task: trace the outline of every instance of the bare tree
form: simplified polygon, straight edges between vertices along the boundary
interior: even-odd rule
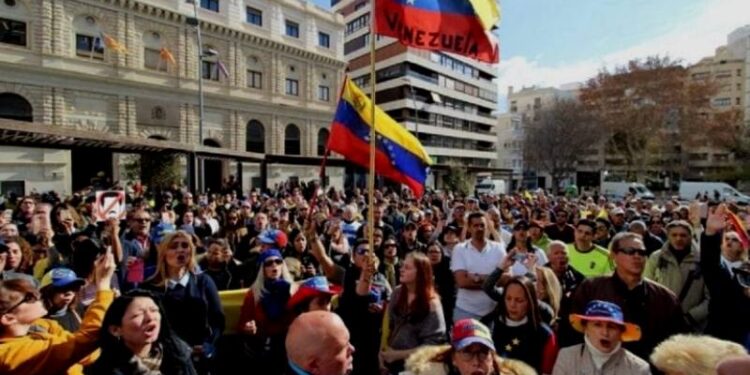
[[[524,124],[524,132],[523,151],[525,163],[538,171],[548,173],[552,176],[553,187],[557,189],[561,180],[569,176],[576,171],[576,167],[587,155],[598,147],[604,138],[604,133],[594,120],[593,116],[584,110],[583,106],[575,100],[565,99],[560,99],[550,107],[539,112],[539,120],[529,124]]]
[[[717,88],[714,82],[690,80],[688,69],[675,61],[657,56],[641,60],[630,61],[627,66],[617,68],[614,72],[603,70],[582,89],[580,99],[586,109],[609,134],[606,151],[608,155],[620,158],[629,179],[637,179],[650,169],[666,171],[679,176],[688,166],[687,152],[693,147],[704,145],[712,138],[726,138],[727,129],[715,121],[713,116],[708,115],[712,110],[709,98],[716,93]]]

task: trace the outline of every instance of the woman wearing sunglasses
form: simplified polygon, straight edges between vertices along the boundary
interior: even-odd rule
[[[286,332],[293,318],[286,306],[290,298],[293,279],[285,263],[279,250],[272,248],[261,253],[258,259],[260,269],[255,281],[247,292],[242,305],[238,322],[237,330],[245,336],[246,356],[259,366],[258,373],[269,374],[275,374],[282,373],[286,365],[284,343]]]
[[[195,257],[195,246],[191,235],[183,231],[169,233],[159,247],[156,273],[143,284],[143,288],[153,291],[162,301],[167,318],[177,335],[191,346],[193,359],[199,372],[203,372],[210,367],[209,360],[213,357],[216,341],[224,331],[225,319],[216,286],[211,277],[204,273],[199,273]]]
[[[54,321],[42,319],[47,313],[35,287],[27,281],[18,279],[0,282],[0,373],[8,375],[21,374],[25,375],[65,373],[73,366],[96,349],[103,318],[114,297],[110,285],[115,268],[114,258],[109,251],[95,262],[95,284],[97,288],[96,298],[85,314],[79,330],[75,333],[69,333]]]

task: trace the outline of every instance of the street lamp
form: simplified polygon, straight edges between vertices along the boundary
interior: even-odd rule
[[[205,58],[210,57],[214,57],[218,55],[218,51],[211,49],[203,49],[202,37],[199,18],[198,20],[198,1],[194,0],[188,0],[187,2],[193,4],[194,17],[187,17],[185,22],[189,25],[195,27],[198,47],[198,78],[199,112],[198,146],[202,146],[203,142],[204,112],[203,72],[203,63]],[[203,161],[201,158],[197,164],[198,171],[197,175],[198,183],[195,190],[203,190],[204,186],[203,175]]]

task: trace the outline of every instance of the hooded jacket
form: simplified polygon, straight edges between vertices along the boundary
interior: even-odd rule
[[[451,345],[443,345],[439,346],[424,346],[420,348],[407,359],[405,366],[408,375],[444,375],[457,374],[456,370],[448,363],[442,360],[442,357],[451,349]],[[494,359],[495,375],[536,375],[535,370],[521,361],[500,358],[497,354],[494,354]]]

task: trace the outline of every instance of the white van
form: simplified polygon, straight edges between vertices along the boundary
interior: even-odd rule
[[[628,193],[632,193],[635,198],[649,200],[656,199],[653,193],[641,183],[629,182],[601,182],[601,193],[608,198],[621,199],[625,197]]]
[[[719,192],[720,200],[724,201],[735,202],[739,204],[750,204],[750,197],[737,191],[734,187],[724,182],[694,182],[684,181],[680,183],[679,194],[680,199],[690,201],[694,200],[698,194],[702,195],[706,193],[709,199],[714,199],[715,195],[715,192]]]
[[[495,180],[487,178],[488,179],[481,180],[475,187],[477,194],[491,194],[498,195],[507,194],[506,183],[504,180],[499,179]]]

